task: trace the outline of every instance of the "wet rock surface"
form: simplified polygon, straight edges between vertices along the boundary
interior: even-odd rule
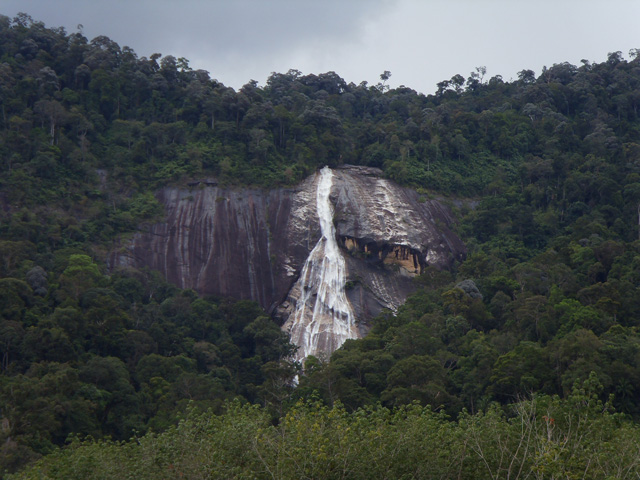
[[[256,301],[283,324],[294,311],[301,297],[300,287],[296,285],[306,261],[321,237],[316,195],[320,176],[319,171],[293,189],[276,189],[270,190],[222,188],[213,180],[191,182],[188,188],[164,188],[157,195],[166,212],[165,221],[140,230],[130,242],[113,252],[110,257],[111,267],[146,267],[160,271],[169,281],[182,288],[192,288],[202,294],[212,294]],[[332,206],[336,240],[345,263],[346,277],[344,292],[355,316],[357,336],[363,336],[368,329],[367,321],[385,308],[396,310],[415,287],[411,278],[430,266],[446,268],[465,254],[465,246],[449,227],[455,220],[448,209],[436,200],[430,200],[413,191],[381,177],[381,171],[372,167],[344,166],[333,171],[329,200]],[[323,342],[329,346],[327,354],[337,347],[335,343]]]

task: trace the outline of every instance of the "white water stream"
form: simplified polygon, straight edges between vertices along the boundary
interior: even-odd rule
[[[299,347],[296,357],[300,361],[308,356],[323,353],[330,354],[343,344],[345,340],[358,337],[354,314],[345,293],[345,262],[337,243],[335,227],[333,223],[333,209],[329,197],[332,185],[333,174],[330,168],[324,167],[320,172],[316,196],[317,213],[320,221],[321,237],[309,255],[303,267],[297,283],[300,293],[295,309],[288,320],[291,341]]]

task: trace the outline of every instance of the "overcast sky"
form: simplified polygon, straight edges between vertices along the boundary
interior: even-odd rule
[[[263,86],[270,73],[296,69],[305,74],[334,71],[348,82],[376,84],[382,71],[391,70],[390,87],[404,85],[423,93],[434,93],[437,83],[459,73],[466,77],[478,66],[487,66],[487,78],[499,74],[506,80],[517,78],[517,72],[528,68],[539,74],[543,67],[567,61],[578,66],[583,58],[595,63],[605,61],[609,52],[621,51],[626,59],[631,48],[640,48],[640,0],[0,0],[0,14],[12,17],[18,12],[25,12],[50,27],[64,26],[70,34],[81,24],[88,39],[105,34],[120,45],[132,47],[140,57],[157,53],[187,58],[192,68],[208,70],[212,77],[236,89],[253,79]]]

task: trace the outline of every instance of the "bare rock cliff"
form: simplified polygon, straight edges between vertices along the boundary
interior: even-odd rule
[[[318,228],[313,216],[305,217],[305,185],[298,191],[282,189],[268,191],[226,188],[201,184],[192,189],[166,188],[157,193],[157,198],[165,206],[166,218],[164,222],[155,224],[136,234],[131,242],[111,255],[111,267],[133,266],[137,268],[144,267],[159,271],[172,283],[182,288],[191,288],[202,294],[211,294],[258,301],[266,310],[273,310],[286,295],[297,273],[295,268],[303,263],[309,251],[308,244],[314,241]]]
[[[182,288],[192,288],[202,294],[213,294],[257,301],[282,322],[287,320],[300,300],[301,287],[296,285],[305,261],[321,237],[317,205],[318,174],[314,174],[294,189],[269,190],[223,188],[212,182],[192,182],[189,188],[166,188],[158,192],[158,198],[165,208],[166,220],[137,233],[131,242],[111,254],[110,261],[112,269],[121,266],[148,267],[162,272],[169,281]],[[426,200],[414,191],[382,178],[379,170],[367,167],[346,166],[333,170],[329,199],[333,207],[336,239],[346,266],[345,292],[357,321],[359,336],[367,331],[367,320],[385,308],[394,310],[401,305],[414,287],[411,278],[430,265],[445,269],[465,254],[465,246],[448,227],[455,221],[448,209],[435,200]]]
[[[412,278],[420,274],[429,266],[445,270],[467,253],[464,244],[449,228],[456,221],[449,210],[438,201],[426,199],[413,190],[401,187],[393,182],[383,178],[380,169],[353,166],[337,169],[334,185],[335,222],[338,239],[347,255],[347,293],[357,318],[362,322],[360,330],[362,335],[369,329],[366,320],[376,315],[384,308],[395,311],[415,288]]]

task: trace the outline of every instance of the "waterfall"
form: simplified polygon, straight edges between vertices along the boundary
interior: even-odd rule
[[[316,205],[321,231],[321,237],[309,255],[302,269],[300,277],[294,287],[299,293],[295,308],[285,323],[285,328],[289,330],[292,342],[299,347],[296,358],[301,361],[308,356],[323,353],[329,354],[341,346],[345,340],[359,337],[353,312],[345,293],[345,263],[336,240],[336,231],[333,222],[333,209],[329,198],[332,185],[333,173],[329,167],[324,167],[321,171],[317,186]]]

